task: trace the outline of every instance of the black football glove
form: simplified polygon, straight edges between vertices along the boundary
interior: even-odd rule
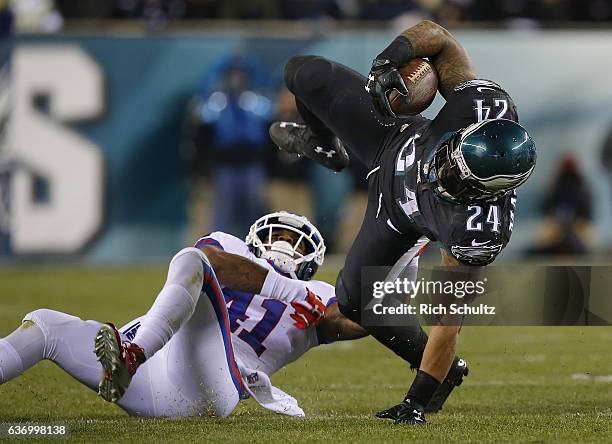
[[[408,92],[407,88],[397,68],[414,57],[414,50],[409,40],[403,36],[399,36],[382,52],[374,59],[372,65],[365,88],[365,89],[371,96],[375,106],[379,113],[387,117],[396,117],[396,116],[390,105],[387,95],[390,91],[395,90],[400,94],[406,96]]]
[[[380,114],[386,117],[397,117],[389,102],[387,94],[394,89],[400,94],[404,96],[408,94],[407,88],[397,68],[393,66],[389,60],[374,59],[365,89],[371,96],[374,103],[375,107]]]

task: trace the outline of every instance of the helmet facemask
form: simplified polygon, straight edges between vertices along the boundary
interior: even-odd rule
[[[497,194],[487,191],[486,188],[476,181],[469,180],[469,176],[462,175],[461,170],[457,161],[457,149],[453,148],[460,137],[460,132],[445,143],[437,150],[431,165],[430,171],[435,174],[437,185],[436,189],[442,196],[458,203],[469,203],[474,201],[494,199],[499,195],[507,193],[505,191]]]
[[[309,280],[323,262],[325,250],[324,242],[318,230],[305,217],[285,212],[279,212],[266,215],[259,219],[251,226],[246,242],[250,249],[255,255],[271,262],[278,271],[289,275],[293,278],[303,280]],[[284,238],[289,237],[293,238],[291,243],[284,239],[278,239],[279,236]]]

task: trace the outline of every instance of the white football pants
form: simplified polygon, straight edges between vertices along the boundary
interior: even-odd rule
[[[203,286],[192,315],[160,350],[139,367],[127,391],[117,404],[132,416],[195,416],[213,413],[222,417],[229,416],[239,401],[244,387],[234,357],[229,328],[229,319],[223,295],[212,268],[205,260],[198,259],[203,271]],[[102,324],[96,321],[84,321],[74,316],[42,308],[26,315],[23,321],[31,321],[39,327],[43,334],[38,344],[28,344],[24,351],[18,350],[5,340],[0,338],[0,358],[4,352],[19,367],[16,372],[9,368],[2,369],[5,375],[16,376],[27,368],[22,363],[32,361],[31,356],[53,361],[72,376],[90,388],[97,391],[102,369],[93,352],[94,337]],[[133,340],[144,316],[129,323],[120,330],[125,340]],[[20,352],[28,353],[28,359],[18,357]]]

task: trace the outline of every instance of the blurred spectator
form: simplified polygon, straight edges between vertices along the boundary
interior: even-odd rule
[[[592,205],[590,189],[578,167],[576,160],[569,155],[562,159],[556,179],[550,192],[543,202],[542,210],[545,220],[544,231],[540,245],[532,249],[530,253],[536,255],[580,255],[588,253],[592,242]]]
[[[300,157],[296,154],[290,153],[276,149],[271,165],[271,173],[274,177],[293,182],[306,182],[307,178],[307,174],[305,174],[310,163],[307,159]],[[294,96],[284,85],[278,93],[276,114],[273,121],[297,121],[301,119],[297,110]]]
[[[608,184],[609,185],[608,190],[609,195],[612,195],[612,126],[611,126],[606,136],[602,145],[601,158],[602,165],[606,171],[607,174]],[[608,249],[610,246],[608,244]]]
[[[340,11],[337,2],[333,0],[320,0],[316,1],[310,0],[287,0],[279,2],[282,18],[287,19],[306,19],[339,18]]]
[[[7,256],[11,253],[10,228],[10,214],[9,210],[10,196],[10,184],[15,167],[15,163],[6,155],[7,128],[10,115],[10,101],[7,97],[11,95],[10,86],[10,61],[12,44],[13,22],[13,14],[6,1],[0,0],[0,257]]]
[[[569,21],[599,22],[612,20],[612,3],[608,0],[261,0],[254,2],[246,0],[61,0],[56,0],[61,13],[68,18],[144,18],[152,28],[163,27],[168,21],[184,19],[218,19],[241,20],[276,19],[295,20],[310,19],[373,20],[382,21],[393,20],[403,16],[431,17],[444,23],[454,23],[458,21],[468,21],[522,23],[553,23]],[[52,0],[12,0],[16,3],[48,3]]]
[[[273,146],[273,154],[270,159],[270,180],[267,189],[267,200],[271,210],[286,210],[305,215],[316,223],[313,215],[311,194],[309,186],[309,171],[313,163],[307,159],[294,154],[279,150],[276,146]],[[295,121],[300,119],[293,94],[284,85],[278,93],[276,103],[276,113],[272,121]]]
[[[247,231],[251,223],[265,211],[262,194],[266,179],[266,156],[270,147],[267,131],[271,110],[270,100],[252,88],[254,62],[240,56],[233,56],[223,62],[216,74],[221,80],[218,89],[210,90],[210,73],[204,76],[202,85],[191,104],[190,135],[193,147],[188,154],[192,175],[210,174],[214,189],[213,228],[241,235]]]
[[[608,174],[610,179],[612,179],[612,127],[611,127],[608,134],[605,139],[602,148],[601,159],[603,167],[605,168]]]
[[[138,0],[55,0],[56,5],[64,17],[68,18],[87,19],[102,19],[111,17],[116,8],[120,8],[124,4],[137,4],[142,2]]]
[[[9,3],[15,17],[16,31],[23,33],[46,32],[50,33],[59,31],[63,25],[63,18],[60,12],[56,8],[53,0],[11,0]]]
[[[358,18],[362,20],[390,20],[407,13],[413,13],[421,10],[420,6],[415,1],[411,0],[365,0],[361,2],[360,14]]]
[[[271,201],[275,209],[284,209],[308,215],[314,221],[324,238],[328,251],[335,252],[337,246],[340,217],[343,213],[352,190],[352,178],[348,171],[341,174],[335,174],[329,170],[311,161],[283,151],[277,150],[278,155],[273,163],[273,170],[276,181],[271,184]],[[284,87],[279,92],[277,104],[277,114],[274,120],[287,121],[302,121],[297,109],[294,95]]]
[[[218,2],[217,8],[218,18],[225,19],[253,20],[260,19],[274,19],[279,18],[279,6],[277,1],[273,0],[260,0],[255,2],[248,0],[228,0],[226,1]]]

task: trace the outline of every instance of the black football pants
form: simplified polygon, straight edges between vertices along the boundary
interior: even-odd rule
[[[368,175],[368,204],[361,228],[347,256],[336,283],[336,294],[341,312],[355,322],[361,323],[361,278],[362,266],[393,266],[398,259],[417,242],[421,234],[409,229],[399,207],[391,200],[395,154],[383,149],[384,141],[395,125],[402,122],[395,119],[384,119],[375,110],[371,99],[364,89],[366,81],[365,77],[342,65],[320,57],[310,56],[295,56],[285,66],[285,81],[288,88],[296,97],[299,112],[309,126],[316,132],[331,131],[342,140],[352,160],[356,159],[361,162],[370,170],[380,166],[379,170]],[[365,326],[370,334],[405,360],[413,367],[419,367],[427,340],[427,336],[413,316],[404,326],[384,327]]]

